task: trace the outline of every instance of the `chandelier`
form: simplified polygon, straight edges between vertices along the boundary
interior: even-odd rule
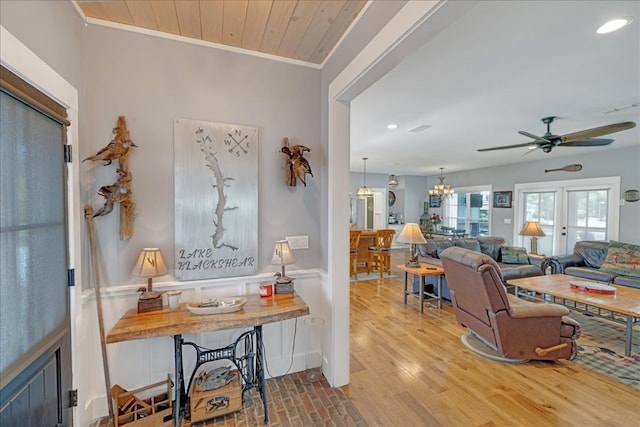
[[[367,187],[366,184],[366,160],[369,159],[365,157],[364,159],[363,157],[364,165],[364,183],[363,187],[360,187],[357,192],[357,196],[360,198],[365,198],[369,196],[372,196],[373,194],[372,190]]]
[[[443,176],[443,172],[444,168],[441,167],[440,170],[439,184],[434,185],[434,187],[428,191],[430,196],[437,196],[441,199],[449,197],[454,194],[454,189],[449,185],[444,184],[445,177]]]

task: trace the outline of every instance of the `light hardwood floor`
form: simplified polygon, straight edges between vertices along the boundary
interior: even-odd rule
[[[379,280],[351,282],[351,336],[350,383],[344,390],[370,426],[640,426],[640,391],[567,361],[549,362],[535,361],[520,365],[503,364],[478,357],[463,347],[459,339],[465,330],[457,324],[450,304],[443,304],[442,311],[426,306],[423,315],[418,312],[417,299],[410,297],[406,306],[403,302],[404,273],[391,270],[398,277]],[[401,263],[408,256],[406,250],[392,250],[393,265]]]

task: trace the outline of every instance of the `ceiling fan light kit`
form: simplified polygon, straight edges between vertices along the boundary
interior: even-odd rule
[[[542,122],[548,126],[545,134],[540,136],[524,131],[518,131],[522,135],[533,139],[533,141],[526,143],[503,146],[477,149],[479,152],[526,147],[532,149],[540,148],[544,153],[550,153],[554,147],[592,147],[610,145],[615,139],[603,138],[594,138],[629,129],[636,127],[636,123],[631,121],[612,124],[570,133],[562,135],[551,134],[550,127],[556,116],[549,116],[541,119]]]
[[[605,34],[613,32],[618,30],[628,25],[633,22],[633,18],[629,17],[624,17],[622,18],[613,19],[600,26],[596,31],[596,33],[601,34]]]

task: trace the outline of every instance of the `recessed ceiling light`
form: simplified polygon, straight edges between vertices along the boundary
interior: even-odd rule
[[[619,18],[611,20],[607,22],[597,29],[597,34],[604,34],[612,32],[618,30],[631,23],[633,19],[629,17]]]
[[[423,124],[419,126],[418,126],[413,129],[412,129],[408,132],[417,133],[421,132],[423,131],[432,127],[433,126]]]
[[[619,112],[624,111],[629,109],[638,108],[640,107],[640,102],[635,103],[619,106],[614,107],[602,112],[602,114],[610,114]]]
[[[396,124],[391,123],[393,124],[388,124],[387,127],[389,129],[397,129],[398,127],[398,125]]]

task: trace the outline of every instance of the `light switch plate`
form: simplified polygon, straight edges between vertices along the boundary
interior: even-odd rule
[[[507,224],[511,224],[511,218],[504,218],[504,223]]]
[[[308,249],[309,247],[309,236],[286,236],[285,238],[288,242],[290,247],[292,250],[297,249]]]

